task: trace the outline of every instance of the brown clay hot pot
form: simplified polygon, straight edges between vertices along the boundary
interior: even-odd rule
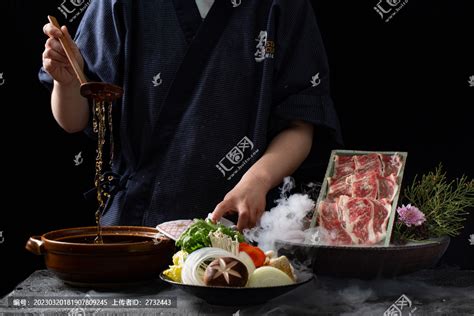
[[[58,230],[49,232],[41,236],[34,236],[29,239],[26,245],[26,249],[35,254],[44,256],[46,267],[67,283],[78,286],[87,286],[110,287],[127,284],[140,283],[153,280],[159,277],[160,272],[168,267],[175,249],[174,242],[166,237],[162,237],[156,228],[131,226],[111,226],[102,228],[103,245],[93,243],[97,233],[97,227],[83,227]]]

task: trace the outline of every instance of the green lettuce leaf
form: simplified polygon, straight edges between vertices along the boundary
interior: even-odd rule
[[[197,219],[180,237],[176,242],[176,246],[189,253],[201,248],[206,247],[211,247],[211,242],[209,236],[209,234],[216,231],[220,231],[226,235],[230,236],[233,239],[238,238],[236,239],[240,242],[246,241],[245,240],[244,236],[239,232],[229,228],[219,223],[215,224],[208,219],[205,220],[201,219]]]

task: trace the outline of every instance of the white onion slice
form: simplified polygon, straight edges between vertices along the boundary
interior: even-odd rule
[[[197,250],[188,255],[184,263],[181,275],[183,285],[184,284],[204,286],[203,276],[208,264],[215,259],[221,257],[229,257],[234,258],[242,262],[247,267],[248,275],[251,275],[255,269],[253,262],[247,254],[242,252],[237,256],[227,251],[220,248],[206,247]]]
[[[250,256],[246,253],[244,252],[240,252],[237,258],[238,259],[247,267],[249,277],[252,274],[256,268],[254,263]]]

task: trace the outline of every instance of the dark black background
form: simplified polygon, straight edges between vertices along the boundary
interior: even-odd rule
[[[404,182],[410,182],[416,174],[433,170],[441,161],[449,177],[474,176],[473,141],[474,87],[469,87],[468,80],[474,73],[474,50],[472,46],[472,27],[474,20],[474,11],[467,6],[468,1],[455,1],[411,0],[386,24],[373,8],[379,0],[361,1],[315,1],[313,3],[327,51],[331,70],[332,95],[339,113],[347,148],[365,150],[408,151]],[[83,200],[82,193],[92,185],[95,144],[81,134],[67,134],[58,127],[51,114],[48,91],[39,84],[37,76],[45,40],[42,30],[48,14],[63,17],[57,8],[64,1],[3,0],[0,4],[0,73],[4,74],[5,82],[0,88],[3,184],[0,224],[5,240],[0,246],[0,295],[6,294],[33,271],[43,267],[43,259],[23,250],[28,237],[56,229],[94,224],[94,208]],[[469,246],[468,235],[474,233],[474,212],[472,212],[461,235],[453,239],[440,264],[447,264],[466,269],[474,269],[474,246]],[[81,151],[85,162],[76,168],[73,159]],[[72,32],[77,27],[78,19],[68,25]]]

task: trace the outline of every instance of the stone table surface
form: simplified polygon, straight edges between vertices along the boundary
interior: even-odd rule
[[[118,290],[95,290],[88,288],[72,287],[64,283],[48,270],[37,270],[21,283],[10,293],[0,300],[0,315],[237,315],[385,315],[389,316],[400,315],[474,315],[474,271],[451,268],[440,268],[431,270],[422,270],[415,273],[395,278],[375,280],[338,279],[325,277],[319,277],[283,295],[259,305],[246,306],[237,300],[235,306],[226,306],[210,305],[203,300],[158,280],[145,285]],[[166,304],[170,303],[168,298],[172,298],[173,307],[137,307],[136,304],[144,305],[146,300],[153,303]],[[107,306],[91,306],[73,305],[80,300],[102,304],[106,302]],[[69,298],[69,306],[55,305],[64,303]]]

